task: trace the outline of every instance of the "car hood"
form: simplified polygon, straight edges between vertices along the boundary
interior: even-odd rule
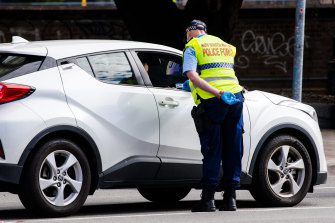
[[[261,92],[259,93],[261,93],[267,98],[274,104],[278,105],[279,104],[283,101],[287,101],[298,102],[290,98],[274,94],[266,92],[259,91]]]

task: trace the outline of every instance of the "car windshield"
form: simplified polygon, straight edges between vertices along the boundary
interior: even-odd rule
[[[6,75],[6,79],[11,77],[18,76],[37,71],[39,68],[44,58],[44,57],[35,56],[31,55],[6,54],[1,54],[0,52],[0,80],[4,79]]]

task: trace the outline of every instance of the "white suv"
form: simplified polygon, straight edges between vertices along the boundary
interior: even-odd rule
[[[15,36],[12,43],[0,44],[0,191],[7,191],[18,194],[25,207],[42,215],[61,216],[73,214],[82,206],[89,194],[93,194],[96,189],[135,188],[147,199],[156,202],[171,202],[183,199],[192,188],[198,188],[201,175],[202,156],[200,152],[200,144],[190,112],[194,105],[191,93],[180,89],[186,79],[181,74],[182,52],[169,47],[141,42],[101,40],[78,40],[30,42]],[[244,92],[244,152],[242,162],[241,188],[250,190],[255,199],[269,205],[292,206],[300,202],[308,192],[313,192],[313,185],[325,183],[327,178],[327,169],[321,136],[315,111],[312,107],[284,97],[259,91]]]

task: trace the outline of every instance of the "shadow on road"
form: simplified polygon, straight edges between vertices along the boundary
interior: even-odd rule
[[[186,211],[190,211],[192,207],[197,201],[182,201],[177,203],[165,204],[160,204],[149,202],[124,203],[120,204],[94,204],[86,205],[81,208],[79,212],[71,216],[72,217],[92,216],[97,215],[101,216],[105,215],[109,215],[132,214],[142,214],[160,212]],[[19,220],[27,219],[25,220],[40,218],[42,217],[35,215],[24,209],[14,209],[12,210],[0,210],[0,220]],[[265,208],[255,201],[247,201],[241,200],[237,202],[238,209],[251,208]],[[216,201],[217,208],[221,205],[221,201]]]

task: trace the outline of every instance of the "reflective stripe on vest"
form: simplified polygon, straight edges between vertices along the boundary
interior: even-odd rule
[[[209,77],[202,79],[205,80],[207,82],[215,81],[220,80],[229,80],[238,81],[237,77],[236,76],[234,77]],[[191,92],[195,90],[197,87],[197,86],[193,84],[193,86],[191,88]]]
[[[198,67],[200,71],[208,69],[217,68],[223,68],[230,69],[234,69],[234,64],[232,63],[226,63],[222,62],[224,63],[210,63],[199,65]]]

